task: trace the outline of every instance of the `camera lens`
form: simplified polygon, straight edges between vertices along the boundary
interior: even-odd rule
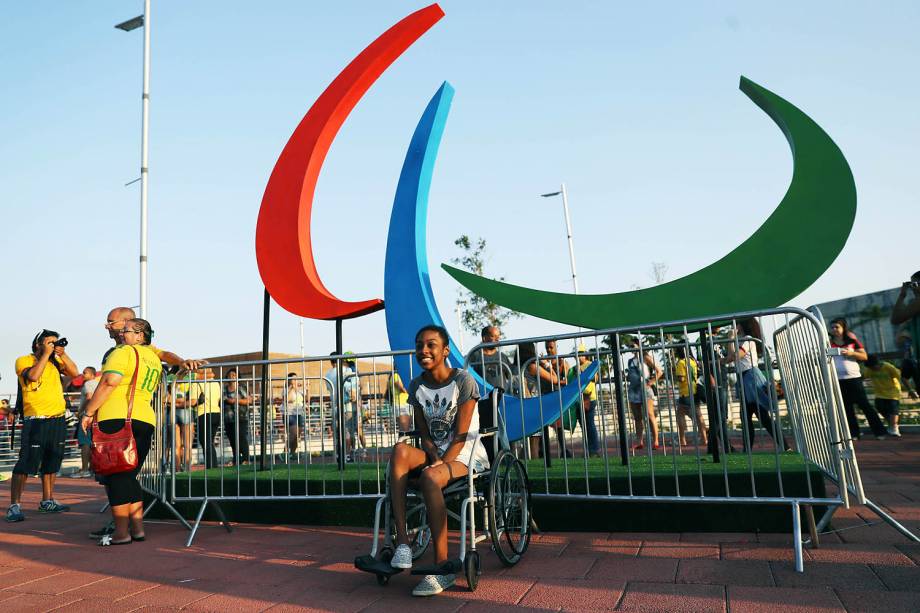
[[[54,342],[54,346],[57,347],[65,347],[68,345],[68,341],[66,337],[62,338],[61,338]]]

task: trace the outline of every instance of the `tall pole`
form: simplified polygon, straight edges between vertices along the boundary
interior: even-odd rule
[[[267,441],[266,430],[268,426],[267,417],[272,401],[269,378],[271,366],[267,362],[269,358],[270,318],[271,297],[266,287],[264,291],[263,304],[263,323],[262,350],[261,357],[263,362],[261,373],[261,403],[260,426],[260,448],[259,471],[266,471],[266,449]]]
[[[148,146],[149,124],[149,83],[150,61],[150,0],[144,0],[144,26],[143,76],[142,113],[141,192],[140,253],[139,259],[140,269],[140,295],[139,310],[141,318],[148,318],[147,305],[148,223]]]
[[[344,397],[343,399],[344,385],[343,379],[344,371],[341,356],[336,362],[336,385],[335,394],[336,402],[333,410],[339,427],[335,431],[335,445],[337,448],[337,466],[340,471],[344,470],[346,462],[347,447],[346,444],[346,434],[344,424]],[[337,355],[342,356],[344,352],[343,345],[343,320],[339,318],[335,320],[336,324],[335,333],[336,334],[335,349]],[[360,418],[356,414],[356,419]]]
[[[567,238],[574,293],[578,294],[579,292],[576,271],[576,267],[573,243],[573,239],[565,184],[561,184],[561,193],[564,211]]]

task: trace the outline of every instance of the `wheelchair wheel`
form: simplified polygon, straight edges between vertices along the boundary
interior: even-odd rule
[[[481,573],[481,565],[479,555],[477,551],[468,551],[464,559],[463,564],[464,574],[470,591],[475,591],[478,585],[478,580]]]
[[[429,546],[431,539],[431,532],[428,525],[427,510],[421,497],[409,495],[406,502],[406,514],[407,534],[409,538],[409,544],[412,551],[412,559],[416,560],[424,554]],[[391,526],[393,542],[396,542],[395,522],[391,519]]]
[[[516,564],[527,549],[531,537],[530,492],[529,480],[524,465],[507,450],[501,450],[496,458],[491,471],[488,494],[489,529],[493,547],[504,566],[512,566]]]

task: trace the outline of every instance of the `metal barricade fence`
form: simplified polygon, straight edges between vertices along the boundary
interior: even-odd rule
[[[213,363],[162,384],[157,411],[168,435],[162,457],[161,472],[168,476],[164,501],[201,503],[187,543],[192,543],[205,511],[210,504],[224,525],[229,528],[218,503],[225,501],[256,501],[355,498],[379,498],[385,490],[385,468],[390,449],[398,439],[398,425],[409,415],[408,407],[395,406],[386,391],[394,374],[394,359],[405,359],[411,374],[415,368],[412,351]],[[198,453],[193,452],[193,441],[198,441]]]
[[[804,507],[812,544],[817,547],[819,529],[827,524],[836,508],[850,505],[847,490],[911,539],[917,538],[864,497],[852,443],[846,435],[840,394],[828,349],[827,333],[820,318],[796,308],[780,308],[680,321],[480,344],[468,353],[466,366],[483,375],[493,365],[492,385],[522,392],[520,396],[503,395],[502,408],[506,423],[514,423],[517,453],[527,460],[534,497],[555,500],[584,500],[787,505],[791,506],[796,570],[803,570],[800,510]],[[538,355],[536,343],[559,344],[570,340],[573,351]],[[589,382],[582,375],[592,361],[600,364],[600,373]],[[813,506],[828,508],[819,525],[814,523]],[[763,327],[774,332],[778,369],[770,336],[763,336]],[[843,485],[828,492],[824,478]],[[496,358],[492,350],[507,351],[506,359]],[[526,415],[538,416],[527,427]],[[569,371],[572,360],[583,364]]]
[[[506,390],[500,406],[516,454],[527,462],[534,497],[554,500],[787,505],[791,508],[796,569],[802,571],[801,507],[815,547],[819,528],[828,522],[834,509],[854,501],[864,503],[911,538],[917,538],[864,497],[851,441],[843,432],[842,406],[821,317],[791,307],[678,321],[481,344],[468,353],[465,367],[476,371],[484,393],[483,378]],[[187,544],[191,543],[209,504],[229,530],[219,502],[380,498],[385,490],[385,468],[402,417],[410,417],[407,408],[391,407],[389,395],[394,360],[406,360],[411,373],[416,367],[409,351],[211,364],[162,386],[156,412],[166,435],[158,445],[159,471],[168,478],[157,482],[156,466],[148,461],[146,484],[164,502],[200,502]],[[571,343],[572,351],[537,355],[537,342]],[[813,506],[829,508],[819,525],[814,523]],[[841,485],[828,491],[824,480]],[[197,439],[201,454],[191,453]]]
[[[839,355],[839,351],[830,347],[825,333],[814,339],[815,329],[811,322],[817,322],[819,331],[827,329],[822,315],[818,307],[810,307],[809,314],[786,318],[784,323],[773,335],[778,364],[784,380],[790,383],[786,398],[791,413],[799,425],[797,432],[797,445],[808,460],[819,466],[826,477],[836,485],[845,504],[852,495],[856,503],[864,505],[909,539],[916,541],[920,539],[872,501],[865,495],[851,436],[847,423],[839,383],[833,368],[824,367],[831,357]],[[838,442],[838,454],[828,454],[820,442],[820,432],[829,431],[833,440]],[[818,523],[817,530],[822,530],[829,522],[836,507],[831,507]],[[819,399],[829,395],[834,402],[834,411],[825,411]]]

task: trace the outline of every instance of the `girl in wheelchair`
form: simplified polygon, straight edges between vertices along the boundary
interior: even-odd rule
[[[406,492],[410,478],[418,480],[417,488],[423,495],[428,512],[436,566],[448,561],[447,532],[447,511],[442,490],[450,483],[467,475],[469,471],[480,472],[489,468],[489,460],[482,442],[476,440],[479,428],[477,405],[479,390],[475,380],[466,371],[448,366],[449,345],[448,332],[441,326],[429,325],[420,329],[415,338],[415,358],[424,371],[408,385],[409,401],[414,410],[416,429],[420,438],[420,448],[401,442],[395,446],[390,462],[390,482],[391,502],[398,544],[390,563],[394,568],[409,569],[412,565],[412,554],[406,528]],[[431,596],[455,584],[456,575],[426,575],[412,593],[417,596]]]

